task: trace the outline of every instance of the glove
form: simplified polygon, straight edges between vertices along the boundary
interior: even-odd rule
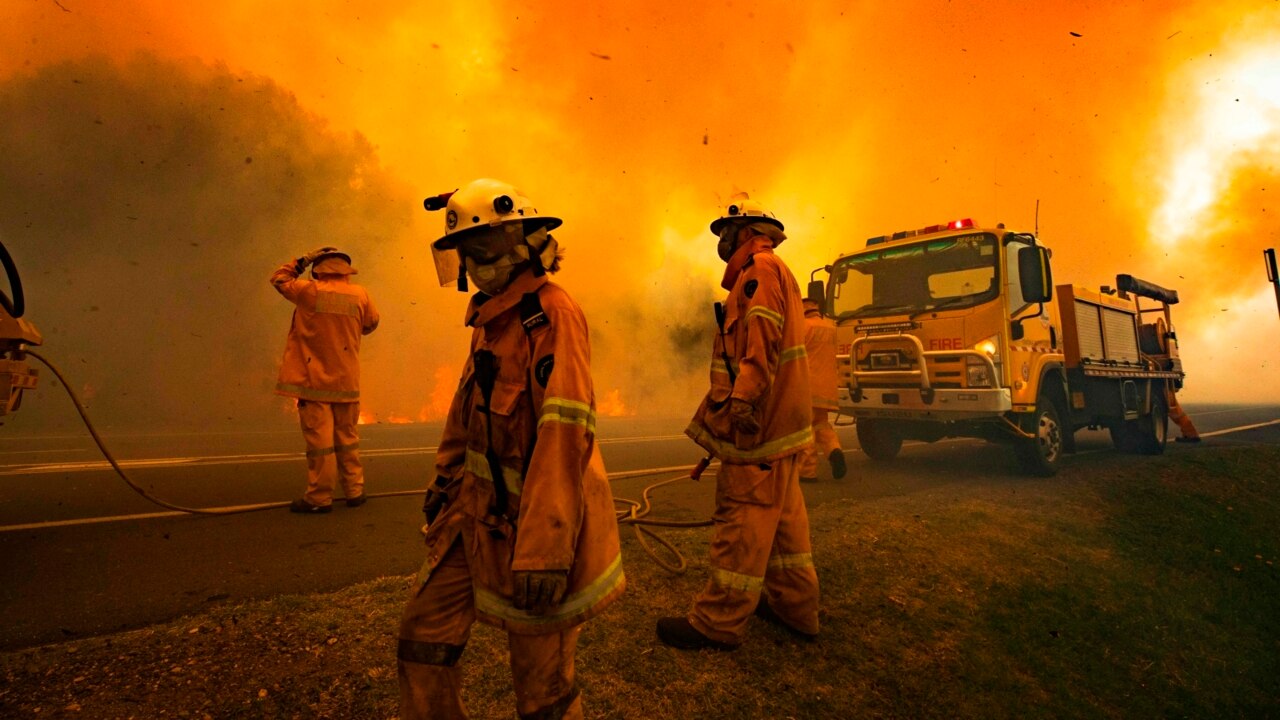
[[[567,589],[567,570],[548,570],[546,571],[517,571],[513,573],[514,579],[513,603],[516,608],[528,611],[531,615],[542,616],[560,604]]]
[[[442,488],[449,482],[448,479],[442,476],[438,476],[435,482],[427,491],[422,508],[426,522],[429,526],[434,521],[449,499],[447,494]]]
[[[761,427],[755,416],[755,409],[751,404],[744,400],[732,397],[729,410],[731,424],[735,431],[742,434],[753,435],[761,432]]]
[[[325,246],[311,251],[305,254],[296,260],[295,266],[300,272],[315,261],[316,258],[325,253],[336,250],[336,248],[329,246]]]

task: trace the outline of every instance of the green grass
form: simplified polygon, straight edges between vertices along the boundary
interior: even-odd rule
[[[645,558],[629,535],[624,543],[630,587],[622,602],[585,628],[577,664],[589,718],[997,718],[1280,717],[1280,486],[1280,449],[1224,446],[1143,459],[1116,455],[1077,464],[1053,480],[1001,479],[863,502],[831,501],[812,512],[814,546],[823,592],[823,633],[816,643],[798,642],[779,629],[753,621],[745,646],[733,653],[675,651],[658,644],[652,630],[657,617],[681,612],[705,580],[708,530],[666,533],[692,561],[689,575],[670,577]],[[231,606],[154,628],[0,655],[0,717],[390,717],[396,714],[394,633],[409,579],[387,578],[334,593]],[[479,625],[466,653],[467,701],[475,717],[511,717],[513,710],[504,636]]]

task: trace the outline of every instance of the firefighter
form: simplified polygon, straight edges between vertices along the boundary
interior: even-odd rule
[[[1165,393],[1169,419],[1176,423],[1180,429],[1180,436],[1174,440],[1180,443],[1197,443],[1201,441],[1200,435],[1191,419],[1181,407],[1177,399],[1173,383],[1166,383]]]
[[[432,245],[440,277],[466,290],[468,277],[479,289],[467,308],[465,322],[473,331],[470,349],[437,452],[434,482],[424,498],[426,557],[400,623],[398,653],[401,719],[467,717],[460,695],[462,674],[457,664],[476,619],[507,631],[517,712],[521,718],[582,718],[582,703],[575,683],[574,656],[580,626],[620,597],[625,584],[613,500],[595,434],[595,404],[590,369],[588,329],[582,311],[565,290],[546,277],[561,265],[557,242],[548,232],[562,221],[541,214],[515,186],[481,178],[453,193],[427,199],[427,209],[446,209],[446,234]]]
[[[829,420],[829,411],[838,410],[836,368],[836,335],[834,323],[821,314],[819,300],[807,297],[803,301],[806,330],[805,345],[808,362],[812,395],[812,427],[815,445],[803,455],[800,482],[813,482],[817,480],[818,456],[823,455],[828,459],[834,479],[842,479],[847,473],[846,460],[838,438]]]
[[[296,399],[300,420],[307,447],[308,484],[304,495],[289,505],[291,513],[320,514],[331,512],[335,481],[341,478],[347,507],[358,507],[365,503],[363,471],[359,455],[359,353],[362,336],[372,333],[379,325],[379,316],[365,288],[349,281],[356,272],[349,255],[329,246],[306,254],[277,268],[269,280],[274,288],[295,306],[275,393]],[[313,279],[299,278],[309,265]]]
[[[679,649],[733,649],[741,643],[744,628],[752,612],[807,639],[818,634],[818,581],[812,559],[807,512],[798,481],[802,454],[812,443],[809,376],[804,339],[805,329],[799,286],[789,269],[772,250],[786,238],[782,223],[758,203],[740,193],[710,228],[719,237],[718,254],[727,265],[721,284],[729,293],[726,303],[717,307],[709,390],[686,433],[721,462],[716,485],[715,527],[710,552],[711,577],[685,617],[662,618],[656,626],[660,640]]]

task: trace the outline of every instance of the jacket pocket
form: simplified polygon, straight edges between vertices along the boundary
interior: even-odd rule
[[[717,492],[723,499],[733,502],[760,505],[770,505],[774,503],[777,493],[774,469],[770,465],[754,464],[726,464],[721,465],[717,478]]]
[[[510,382],[499,379],[495,381],[491,402],[491,408],[494,413],[504,416],[510,416],[517,410],[521,396],[526,388],[523,384]]]

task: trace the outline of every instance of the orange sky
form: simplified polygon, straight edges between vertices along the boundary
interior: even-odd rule
[[[1097,286],[1124,271],[1180,290],[1184,301],[1175,314],[1189,373],[1185,400],[1280,400],[1280,376],[1265,355],[1280,346],[1280,325],[1260,251],[1280,244],[1274,197],[1280,190],[1280,7],[1275,3],[1176,2],[619,3],[593,8],[580,3],[236,1],[192,5],[152,0],[21,0],[0,6],[0,82],[54,63],[99,54],[121,63],[142,51],[271,79],[338,135],[360,133],[372,143],[382,167],[420,199],[482,175],[510,180],[566,224],[557,235],[570,254],[560,280],[584,303],[596,337],[599,385],[622,390],[623,403],[650,380],[634,356],[669,330],[662,318],[689,312],[683,299],[708,297],[720,270],[707,224],[731,192],[745,189],[777,211],[792,237],[781,251],[799,277],[873,235],[964,217],[1031,230],[1038,199],[1041,239],[1055,250],[1055,280]],[[396,248],[423,264],[440,219],[418,211]],[[465,296],[437,288],[423,294],[443,324],[460,318]],[[441,361],[425,371],[417,393],[427,404]],[[284,256],[316,242],[281,240]],[[456,329],[430,327],[419,331],[454,339]],[[669,408],[641,399],[641,411]]]

